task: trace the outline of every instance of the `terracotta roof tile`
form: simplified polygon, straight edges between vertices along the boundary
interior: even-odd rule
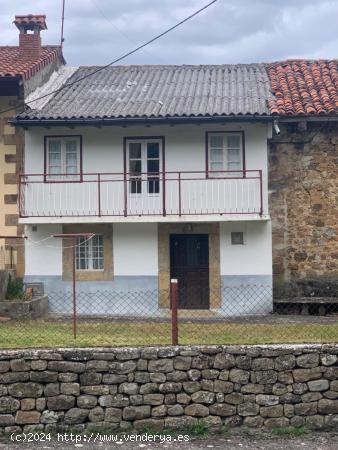
[[[46,46],[42,47],[41,55],[38,59],[24,60],[20,57],[18,46],[0,46],[0,77],[8,77],[20,76],[24,79],[27,79],[33,76],[40,70],[51,62],[62,56],[61,46]]]
[[[47,29],[46,20],[46,15],[42,14],[34,15],[31,14],[27,15],[17,15],[15,16],[15,20],[13,22],[16,26],[21,25],[32,25],[30,26],[38,25],[43,29]]]
[[[267,65],[267,69],[272,91],[274,98],[268,102],[270,110],[272,114],[286,115],[309,115],[338,114],[338,60],[290,60],[288,61],[271,63]]]

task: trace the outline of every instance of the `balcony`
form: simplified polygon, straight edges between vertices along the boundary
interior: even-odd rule
[[[212,216],[219,221],[221,216],[234,218],[234,216],[263,216],[262,170],[246,170],[241,171],[206,172],[204,171],[133,174],[115,173],[89,173],[70,175],[25,174],[20,176],[19,187],[19,211],[21,219],[34,218],[99,218],[103,221],[140,220],[168,221],[180,218],[190,220],[201,220],[202,216]],[[27,223],[31,221],[21,220]]]

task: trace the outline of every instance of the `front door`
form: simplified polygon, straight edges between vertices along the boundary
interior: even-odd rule
[[[209,255],[208,234],[193,234],[189,235],[183,234],[174,234],[170,236],[170,254],[171,278],[178,278],[178,307],[181,309],[209,309]]]

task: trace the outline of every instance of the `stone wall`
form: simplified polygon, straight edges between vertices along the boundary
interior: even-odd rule
[[[145,429],[157,431],[191,425],[202,419],[209,426],[220,426],[226,424],[231,427],[243,425],[250,427],[306,426],[315,429],[330,429],[338,426],[338,345],[286,345],[282,346],[199,346],[177,347],[119,348],[32,350],[2,350],[0,356],[0,430],[10,432],[46,430],[46,432],[90,429],[94,431]]]
[[[269,205],[273,228],[273,264],[275,297],[288,296],[338,296],[338,231],[337,212],[338,190],[338,124],[307,123],[307,130],[301,131],[299,124],[280,125],[281,134],[270,141],[269,166]]]

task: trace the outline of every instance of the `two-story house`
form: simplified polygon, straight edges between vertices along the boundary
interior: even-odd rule
[[[78,238],[76,253],[77,290],[88,294],[78,308],[84,312],[112,314],[164,315],[170,307],[169,291],[171,277],[178,278],[179,309],[211,311],[216,314],[232,314],[269,313],[272,309],[272,269],[271,226],[268,207],[268,166],[267,143],[272,134],[273,118],[267,106],[271,96],[268,76],[264,64],[241,65],[77,67],[62,67],[53,78],[29,97],[30,101],[41,96],[13,121],[16,125],[25,129],[25,171],[20,178],[19,215],[27,236],[25,282],[44,282],[45,291],[50,294],[50,308],[58,309],[52,294],[61,294],[71,289],[72,248],[68,240],[52,239],[53,234],[94,232],[95,238]],[[72,310],[64,297],[63,312]]]
[[[17,206],[18,190],[18,174],[23,172],[24,133],[22,129],[10,127],[8,121],[11,117],[21,111],[26,98],[41,85],[45,84],[56,70],[65,63],[60,46],[42,46],[40,32],[47,28],[45,15],[28,15],[26,16],[15,16],[14,24],[19,29],[19,45],[9,46],[0,46],[0,236],[13,236],[22,235],[24,229],[18,223],[18,210]],[[15,239],[0,239],[0,269],[16,267],[18,276],[24,276],[24,259],[22,241]]]

